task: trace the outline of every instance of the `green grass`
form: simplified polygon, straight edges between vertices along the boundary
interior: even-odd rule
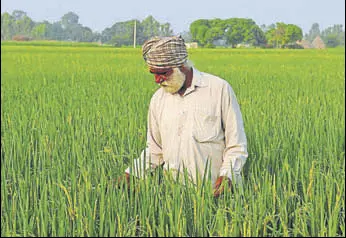
[[[244,169],[244,188],[217,200],[213,198],[210,186],[180,185],[165,175],[163,184],[158,184],[158,173],[144,180],[136,181],[136,193],[128,193],[116,187],[112,181],[117,178],[145,146],[146,123],[149,100],[157,87],[148,72],[139,49],[124,49],[93,47],[9,45],[1,44],[1,236],[256,236],[345,236],[345,56],[345,49],[311,50],[273,50],[197,49],[189,51],[191,59],[199,70],[219,75],[229,81],[237,96],[243,115],[248,142],[249,157]]]

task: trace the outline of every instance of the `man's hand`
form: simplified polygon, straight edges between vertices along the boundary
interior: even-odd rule
[[[219,176],[215,183],[214,190],[214,197],[217,198],[223,193],[226,185],[226,183],[228,183],[228,187],[229,191],[232,191],[232,183],[230,179],[226,176]]]
[[[117,182],[118,189],[119,188],[123,187],[122,186],[127,188],[129,191],[130,187],[130,174],[126,173],[125,174],[125,175],[118,177]]]

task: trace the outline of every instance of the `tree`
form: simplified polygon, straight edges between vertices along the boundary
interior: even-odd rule
[[[89,27],[81,27],[81,36],[80,41],[85,42],[89,42],[96,41],[95,36],[92,31]]]
[[[173,30],[171,28],[170,23],[163,23],[165,24],[161,24],[160,27],[160,35],[163,36],[169,36],[173,35]]]
[[[286,27],[285,33],[287,41],[286,43],[294,43],[298,41],[302,40],[303,37],[303,33],[301,28],[297,26],[292,24],[288,24]]]
[[[105,43],[110,41],[112,38],[113,33],[111,28],[105,28],[101,33],[101,42]]]
[[[198,42],[199,45],[203,46],[207,44],[206,34],[209,29],[209,24],[208,20],[202,19],[194,21],[190,25],[190,31],[192,38],[192,40]]]
[[[267,26],[265,24],[261,24],[260,26],[261,30],[265,33],[267,30]]]
[[[150,15],[141,22],[141,24],[143,28],[143,34],[144,38],[148,39],[154,36],[159,36],[161,35],[160,28],[160,23],[157,21]]]
[[[64,29],[65,29],[78,24],[79,17],[76,13],[72,12],[67,12],[69,13],[64,14],[61,19],[61,24]]]
[[[14,23],[13,26],[15,34],[20,35],[30,36],[32,29],[33,28],[35,24],[32,20],[32,19],[25,15],[26,16],[20,17],[22,18],[17,18]]]
[[[61,18],[60,24],[64,32],[64,40],[73,41],[80,41],[80,40],[82,37],[82,25],[78,23],[79,17],[76,13],[72,12],[67,12],[69,13],[64,14]]]
[[[321,36],[320,27],[319,29],[319,24],[317,23],[313,23],[310,30],[309,29],[309,33],[305,36],[306,40],[310,41],[311,43],[317,36]]]
[[[190,31],[184,31],[179,35],[181,35],[185,42],[191,42],[192,41],[192,37]]]
[[[263,30],[259,27],[253,22],[248,28],[245,35],[244,42],[256,46],[260,46],[265,44],[266,42],[265,34],[264,34]]]
[[[250,19],[238,18],[231,18],[224,20],[219,19],[207,20],[203,19],[197,20],[191,23],[190,28],[190,32],[193,40],[198,42],[201,46],[210,47],[214,47],[215,44],[230,45],[233,47],[240,43],[246,43],[251,44],[257,46],[265,43],[265,36],[263,32],[260,28],[254,21]]]
[[[113,32],[111,40],[108,42],[116,46],[129,45],[133,44],[134,28],[134,21],[132,20],[128,21],[115,23],[112,27],[112,32]]]
[[[323,41],[324,41],[327,47],[335,47],[339,45],[345,45],[345,32],[342,24],[335,24],[332,26],[327,28],[321,32],[321,37]]]
[[[46,35],[47,25],[44,23],[38,23],[40,24],[36,24],[33,28],[31,32],[31,35],[36,39],[45,39]]]
[[[142,27],[138,21],[137,20],[133,20],[129,20],[129,21],[115,23],[111,28],[107,28],[102,32],[101,37],[102,42],[105,42],[116,46],[131,45],[133,44],[134,31],[134,27],[135,21],[136,21],[136,39],[140,39],[142,42],[144,39],[143,34]],[[138,41],[136,42],[140,44]]]
[[[301,40],[303,36],[302,29],[299,27],[295,25],[291,24],[286,24],[281,22],[277,22],[279,23],[276,23],[276,28],[274,28],[266,32],[266,38],[268,42],[268,44],[272,45],[277,48],[280,48],[285,45],[291,43],[291,44],[296,42],[297,40]]]
[[[324,41],[327,47],[329,47],[333,48],[339,45],[340,45],[340,41],[338,40],[338,36],[335,34],[330,34],[324,37]]]
[[[123,22],[118,22],[114,24],[110,28],[106,28],[101,34],[101,40],[102,42],[119,46],[126,45],[133,45],[134,29],[134,25],[136,21],[136,43],[140,45],[144,43],[148,39],[154,36],[169,36],[173,34],[173,31],[169,23],[165,23],[161,24],[150,15],[141,22],[137,20],[131,20]]]
[[[90,28],[85,27],[78,23],[79,18],[77,14],[70,12],[62,16],[60,21],[52,23],[47,21],[39,22],[34,22],[31,18],[27,16],[26,12],[19,10],[14,10],[12,15],[6,12],[1,15],[1,40],[11,40],[15,35],[17,39],[29,39],[33,38],[42,40],[46,39],[51,40],[62,40],[85,41],[89,42],[92,41],[99,40],[101,36],[98,32],[94,34]]]
[[[64,30],[60,22],[55,22],[52,24],[48,23],[47,26],[47,39],[54,40],[65,40],[66,38]]]
[[[27,13],[23,11],[19,10],[15,10],[12,12],[12,16],[14,20],[14,21],[23,20],[25,16],[26,17],[27,17]]]
[[[233,47],[234,47],[238,44],[244,42],[245,36],[246,28],[245,24],[244,19],[238,18],[231,18],[226,20],[226,24],[225,33],[227,41],[227,43]]]
[[[213,47],[216,45],[222,46],[226,46],[227,39],[225,35],[225,28],[226,26],[225,21],[224,21],[220,19],[212,19],[214,20],[209,20],[209,24],[208,22],[209,28],[207,32],[206,32],[205,36],[207,43],[207,47]]]
[[[14,18],[8,13],[6,12],[1,15],[1,40],[8,40],[12,39],[13,33]]]

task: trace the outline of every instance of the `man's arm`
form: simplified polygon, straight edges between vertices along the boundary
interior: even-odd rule
[[[222,94],[222,121],[225,133],[225,149],[223,155],[223,162],[221,167],[219,176],[227,176],[234,184],[241,183],[241,176],[240,174],[248,156],[247,147],[247,141],[243,123],[241,111],[234,92],[230,85],[226,84],[223,89]]]

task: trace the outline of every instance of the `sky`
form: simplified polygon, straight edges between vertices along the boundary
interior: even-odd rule
[[[345,25],[345,0],[252,0],[211,0],[207,1],[203,0],[175,0],[171,1],[163,0],[66,0],[1,0],[1,13],[7,12],[12,14],[13,10],[22,10],[35,22],[46,20],[52,23],[60,20],[62,16],[70,11],[76,13],[79,17],[79,23],[90,28],[94,31],[101,33],[106,27],[110,27],[117,22],[125,21],[133,19],[142,20],[151,15],[162,24],[168,22],[176,35],[189,29],[189,25],[194,21],[198,19],[212,19],[217,18],[224,19],[237,17],[238,18],[248,18],[254,20],[259,27],[263,24],[268,25],[278,22],[283,22],[287,24],[295,24],[302,28],[303,32],[307,33],[310,29],[313,23],[318,23],[321,31],[326,28],[335,24],[341,24]]]

